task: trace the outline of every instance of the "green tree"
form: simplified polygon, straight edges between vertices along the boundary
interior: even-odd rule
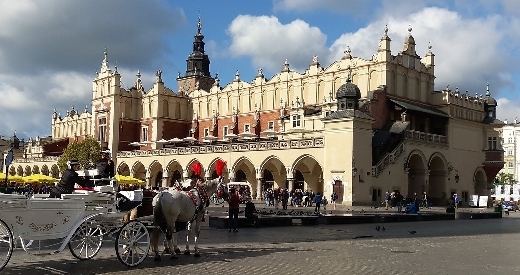
[[[68,160],[74,159],[78,160],[81,165],[81,169],[91,169],[95,168],[95,162],[99,159],[100,155],[101,147],[98,141],[92,138],[87,138],[82,141],[75,141],[69,144],[63,153],[60,157],[57,163],[61,172],[65,170],[67,166],[66,164]]]
[[[514,175],[509,173],[500,172],[495,178],[495,185],[496,185],[515,184],[516,182],[515,178],[514,180]]]

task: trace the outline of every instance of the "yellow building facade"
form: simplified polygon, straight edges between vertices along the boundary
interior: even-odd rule
[[[467,202],[469,195],[488,195],[495,175],[504,166],[499,132],[503,123],[496,119],[496,102],[491,96],[489,86],[475,96],[455,89],[434,90],[434,55],[429,47],[422,58],[416,53],[415,42],[410,29],[401,51],[394,55],[390,51],[391,40],[385,29],[374,54],[370,60],[358,58],[347,48],[342,58],[325,67],[321,66],[317,56],[309,57],[309,67],[302,73],[291,70],[289,61],[281,62],[281,71],[270,78],[265,77],[261,69],[251,82],[242,80],[238,71],[231,83],[221,87],[218,76],[211,76],[209,69],[210,61],[204,50],[204,37],[199,26],[193,44],[193,52],[188,56],[186,73],[177,77],[177,91],[167,88],[158,69],[154,86],[147,90],[142,85],[139,72],[132,89],[122,88],[117,68],[110,68],[106,50],[100,70],[93,81],[92,109],[79,113],[73,109],[63,117],[55,111],[52,116],[52,136],[49,141],[28,143],[27,151],[29,158],[15,160],[9,173],[24,175],[40,171],[59,177],[56,163],[57,157],[45,155],[45,148],[59,147],[65,141],[93,136],[112,151],[118,173],[145,180],[149,186],[166,186],[190,176],[192,162],[201,162],[206,178],[215,178],[215,163],[219,158],[227,162],[226,180],[250,183],[254,198],[261,198],[263,191],[270,187],[310,190],[330,196],[333,191],[339,194],[341,203],[348,205],[375,205],[383,201],[385,191],[400,191],[404,196],[412,197],[426,192],[435,204],[443,205],[454,192]]]

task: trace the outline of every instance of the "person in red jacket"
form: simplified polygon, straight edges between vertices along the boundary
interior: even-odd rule
[[[238,232],[237,228],[238,224],[239,205],[240,199],[237,193],[235,188],[230,188],[230,193],[228,202],[229,206],[229,211],[228,209],[229,217],[229,231],[230,233],[233,228],[233,232]]]

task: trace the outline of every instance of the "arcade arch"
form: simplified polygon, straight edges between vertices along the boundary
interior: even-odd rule
[[[262,190],[266,190],[268,188],[280,188],[278,187],[288,188],[286,167],[285,166],[278,157],[274,156],[270,156],[264,160],[260,167],[260,170],[263,171],[262,180]]]
[[[132,170],[133,177],[141,180],[146,181],[146,169],[144,165],[140,162],[139,161],[133,164],[131,172]]]
[[[179,162],[176,160],[172,160],[167,164],[166,169],[168,172],[169,179],[169,183],[168,183],[171,188],[176,181],[181,182],[183,181],[182,174],[183,169]]]
[[[23,176],[30,176],[32,171],[31,167],[30,166],[26,166],[24,170],[24,172]]]
[[[49,176],[49,170],[47,165],[43,165],[41,171],[42,174],[48,176]]]
[[[294,182],[294,186],[288,186],[288,188],[297,189],[307,190],[311,190],[315,193],[319,193],[323,194],[324,190],[323,179],[323,171],[322,167],[319,163],[313,156],[309,155],[303,155],[296,159],[293,165]]]
[[[427,190],[426,182],[427,176],[426,163],[426,159],[423,153],[418,150],[413,150],[409,155],[406,162],[405,166],[405,170],[408,175],[408,194],[412,195],[415,193],[421,194]],[[406,196],[407,194],[403,194],[401,195]]]
[[[161,164],[157,161],[155,161],[151,163],[148,169],[149,169],[150,183],[153,186],[157,187],[161,187],[162,186],[163,172],[163,168]]]
[[[52,165],[50,173],[53,178],[59,178],[60,176],[60,171],[58,165],[54,164],[55,165]]]
[[[123,176],[131,176],[130,169],[128,165],[124,162],[123,162],[118,166],[117,170],[117,174],[119,174]]]
[[[487,178],[484,170],[480,167],[478,168],[477,168],[474,174],[474,194],[477,195],[482,196],[486,196],[488,195],[487,182]]]
[[[446,189],[447,163],[443,155],[439,153],[435,153],[430,157],[429,166],[429,180],[426,184],[428,188],[428,195],[431,201],[436,205],[444,205],[448,199]]]

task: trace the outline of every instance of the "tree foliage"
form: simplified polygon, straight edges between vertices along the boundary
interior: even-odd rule
[[[98,141],[94,139],[89,137],[82,141],[75,141],[69,144],[63,153],[60,157],[57,163],[61,172],[63,172],[67,167],[66,163],[70,160],[74,159],[78,160],[81,165],[81,169],[91,169],[95,168],[95,162],[99,159],[100,155],[101,147]]]
[[[515,178],[514,180],[514,175],[509,173],[500,172],[496,177],[495,180],[495,185],[496,185],[515,184],[516,182]]]

